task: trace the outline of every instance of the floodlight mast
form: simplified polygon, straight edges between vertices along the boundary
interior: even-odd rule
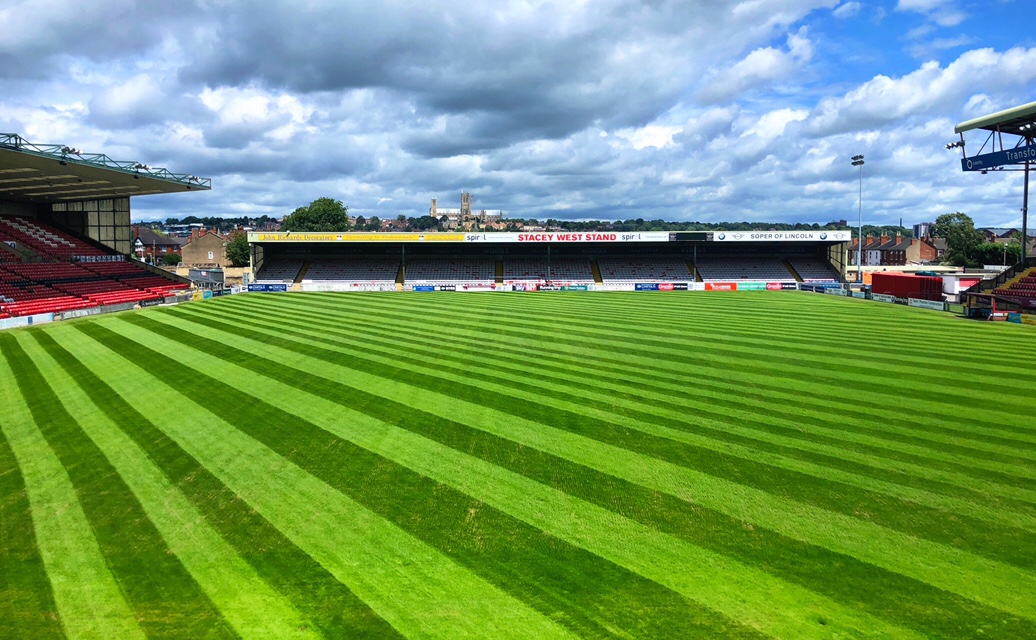
[[[862,167],[865,163],[863,154],[851,157],[853,167],[860,167],[859,174],[859,210],[858,233],[857,278],[858,283],[862,284],[863,280],[862,263],[862,249],[863,245],[862,222]]]

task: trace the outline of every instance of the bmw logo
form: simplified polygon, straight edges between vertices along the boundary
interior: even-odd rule
[[[717,235],[719,240],[724,240],[726,236],[725,235],[724,233],[721,233]]]
[[[820,237],[821,240],[826,240],[827,238],[827,234],[825,233],[821,233],[819,237]]]

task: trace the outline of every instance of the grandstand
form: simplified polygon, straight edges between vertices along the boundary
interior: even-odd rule
[[[396,258],[387,258],[373,257],[369,258],[358,257],[337,259],[331,258],[322,258],[314,259],[306,273],[304,282],[328,282],[364,285],[392,284],[396,281],[400,266],[400,260]]]
[[[751,259],[743,257],[701,257],[696,263],[699,274],[704,282],[770,281],[777,282],[794,282],[795,278],[778,258],[769,256],[756,256]]]
[[[411,260],[405,266],[405,281],[417,285],[489,286],[495,283],[495,263],[492,259],[484,257],[475,258],[455,256],[448,258],[422,257]]]
[[[503,261],[502,279],[505,283],[528,282],[545,282],[558,280],[575,283],[594,283],[594,276],[590,260],[583,258],[561,258],[549,261],[544,258],[531,257],[527,258],[517,257],[506,257]]]
[[[128,305],[158,303],[173,292],[190,287],[186,280],[128,260],[131,251],[130,202],[131,196],[210,189],[211,181],[133,162],[118,162],[103,154],[88,154],[66,146],[33,144],[15,134],[0,134],[0,218],[0,318],[76,312],[81,315]]]
[[[250,233],[249,238],[257,285],[296,283],[301,290],[335,290],[415,288],[440,287],[447,289],[568,286],[610,289],[652,289],[651,285],[663,285],[662,290],[706,289],[705,283],[744,283],[746,288],[758,288],[758,284],[784,285],[799,282],[843,282],[848,232],[777,232],[755,233],[670,232],[559,234],[488,233],[471,234],[359,233],[336,234],[280,233]]]
[[[631,257],[603,258],[598,260],[598,264],[601,275],[602,282],[630,283],[641,282],[692,282],[694,278],[687,261],[676,258],[665,258],[629,256]]]
[[[831,265],[815,257],[807,256],[795,256],[788,259],[789,264],[804,282],[837,282],[839,278],[838,274],[832,269]]]
[[[303,266],[303,260],[299,259],[276,259],[268,262],[264,265],[262,270],[258,273],[255,282],[264,284],[287,283],[293,283]]]
[[[1004,286],[999,287],[994,290],[994,294],[1022,304],[1028,307],[1036,306],[1036,268],[1030,268],[1019,276],[1010,281]]]

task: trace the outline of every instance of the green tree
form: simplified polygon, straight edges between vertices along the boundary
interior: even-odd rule
[[[364,229],[368,231],[379,231],[381,227],[381,222],[379,216],[373,216],[368,220]]]
[[[1017,263],[1021,260],[1021,245],[1012,241],[1008,243],[984,243],[979,245],[975,251],[976,260],[979,264],[986,265],[1013,265]]]
[[[983,236],[975,229],[973,221],[969,216],[961,212],[942,214],[936,220],[932,229],[933,236],[944,238],[947,244],[947,250],[943,258],[944,263],[956,265],[973,267],[979,265],[978,247],[983,243]]]
[[[173,253],[167,253],[162,257],[162,261],[163,265],[168,266],[174,266],[179,264],[182,262],[182,258],[179,254]]]
[[[241,267],[249,265],[250,261],[250,248],[247,239],[247,234],[243,232],[239,232],[232,235],[225,248],[227,258],[233,267]]]
[[[296,232],[340,232],[349,230],[348,209],[341,201],[327,197],[323,197],[315,200],[305,207],[300,207],[283,219],[282,230]]]

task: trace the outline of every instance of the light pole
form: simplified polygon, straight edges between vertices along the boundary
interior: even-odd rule
[[[861,285],[863,281],[862,264],[862,249],[863,245],[862,222],[862,167],[865,163],[863,154],[852,156],[852,166],[860,168],[859,175],[859,218],[858,241],[857,270],[858,281]]]

